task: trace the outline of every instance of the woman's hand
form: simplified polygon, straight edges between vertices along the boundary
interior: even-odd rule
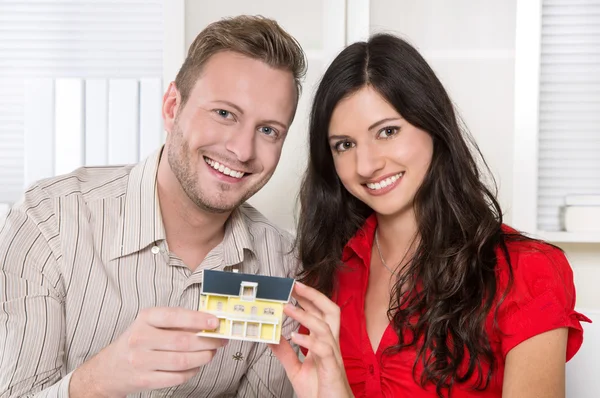
[[[339,347],[340,313],[339,307],[320,292],[300,283],[296,283],[293,294],[294,298],[299,302],[301,308],[289,304],[283,309],[286,315],[296,320],[310,331],[309,335],[292,333],[292,341],[309,351],[305,359],[302,363],[289,343],[283,337],[278,345],[270,345],[273,352],[281,362],[293,386],[298,398],[344,398],[353,396],[347,380]]]

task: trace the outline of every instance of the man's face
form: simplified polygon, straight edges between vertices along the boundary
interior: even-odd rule
[[[294,115],[297,102],[297,92],[292,72],[272,68],[263,62],[232,52],[221,52],[212,56],[205,65],[185,104],[181,108],[181,98],[173,85],[164,97],[163,113],[168,134],[165,149],[170,168],[187,196],[201,209],[216,213],[229,212],[245,201],[265,185],[274,172],[280,157],[282,147]]]

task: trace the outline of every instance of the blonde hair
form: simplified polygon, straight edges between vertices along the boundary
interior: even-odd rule
[[[200,75],[202,68],[211,56],[222,51],[231,51],[262,61],[272,67],[292,72],[296,84],[298,98],[301,92],[301,82],[306,72],[306,61],[304,52],[297,40],[288,33],[274,20],[260,16],[253,16],[244,15],[230,18],[226,18],[210,24],[199,33],[190,47],[186,58],[175,79],[175,84],[181,95],[182,104],[186,103],[190,93]]]

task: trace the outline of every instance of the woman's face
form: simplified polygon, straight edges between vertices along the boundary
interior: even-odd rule
[[[433,141],[428,133],[412,125],[402,118],[398,111],[370,86],[366,86],[353,94],[341,100],[334,109],[329,126],[329,142],[337,173],[342,183],[349,192],[379,214],[385,216],[401,215],[408,212],[413,212],[413,200],[427,173],[433,154]]]

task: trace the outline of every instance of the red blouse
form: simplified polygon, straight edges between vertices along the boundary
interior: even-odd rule
[[[498,324],[500,332],[493,327],[493,311],[487,318],[488,334],[497,365],[489,386],[484,392],[471,388],[476,381],[477,372],[469,383],[453,386],[452,398],[483,397],[501,397],[505,357],[510,350],[523,341],[536,335],[556,328],[569,327],[566,361],[570,359],[578,350],[582,343],[583,333],[580,321],[591,322],[588,318],[574,311],[575,297],[572,270],[561,251],[546,245],[528,242],[518,242],[508,244],[513,270],[513,286],[500,306],[498,313]],[[377,351],[373,352],[366,328],[364,308],[374,234],[377,223],[375,216],[371,216],[344,249],[343,260],[347,267],[339,271],[337,277],[339,289],[335,295],[335,300],[341,309],[340,347],[347,375],[355,397],[435,397],[435,385],[429,385],[424,389],[413,379],[413,367],[416,357],[416,350],[410,347],[395,355],[383,355],[385,349],[397,343],[397,336],[390,324],[385,331]],[[508,266],[503,256],[498,256],[497,281],[500,292],[504,292],[508,279]],[[417,366],[416,379],[420,377],[422,366]]]

